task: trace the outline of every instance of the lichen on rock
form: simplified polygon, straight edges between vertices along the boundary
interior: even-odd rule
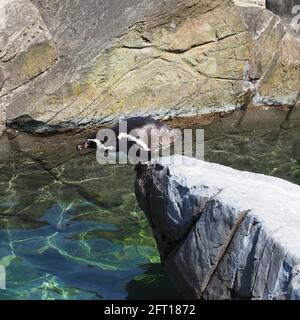
[[[294,106],[299,89],[299,35],[291,32],[285,19],[274,14],[263,6],[259,6],[250,1],[191,0],[187,1],[132,0],[128,1],[91,0],[78,2],[69,0],[53,1],[22,0],[2,2],[0,11],[3,35],[0,41],[2,48],[0,70],[0,97],[1,131],[14,119],[26,115],[37,121],[68,128],[98,125],[115,121],[125,116],[146,115],[161,119],[194,116],[212,113],[227,112],[253,104],[257,106]]]

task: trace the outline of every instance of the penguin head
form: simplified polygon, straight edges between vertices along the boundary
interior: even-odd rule
[[[97,149],[97,144],[95,142],[88,139],[85,140],[85,141],[77,145],[76,149],[79,151],[81,151],[85,149]]]

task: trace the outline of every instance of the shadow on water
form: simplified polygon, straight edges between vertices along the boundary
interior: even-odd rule
[[[159,264],[151,264],[149,265],[145,265],[144,267],[146,271],[141,275],[135,278],[128,283],[127,288],[128,293],[127,300],[143,300],[154,299],[159,300],[168,299],[173,300],[180,299],[180,297],[164,272],[163,267]]]

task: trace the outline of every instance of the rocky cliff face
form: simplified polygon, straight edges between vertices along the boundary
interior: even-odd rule
[[[280,179],[246,172],[242,172],[218,165],[203,162],[194,159],[177,157],[162,159],[158,162],[146,165],[137,169],[136,194],[140,205],[146,214],[153,231],[165,267],[174,284],[184,298],[225,299],[299,299],[300,292],[299,279],[300,240],[298,231],[300,226],[299,203],[300,187]]]
[[[237,1],[236,2],[242,17],[248,28],[252,36],[253,45],[249,62],[249,69],[246,76],[249,81],[249,90],[252,91],[252,99],[251,103],[257,105],[268,105],[272,106],[285,105],[292,106],[296,101],[299,94],[300,82],[300,40],[298,35],[291,29],[290,21],[271,12],[261,6],[250,5]],[[275,6],[272,1],[267,2],[270,8],[277,12]]]
[[[48,125],[59,125],[67,128],[111,122],[124,115],[147,114],[160,118],[203,114],[218,111],[229,111],[252,103],[260,105],[294,105],[299,89],[299,41],[295,35],[287,33],[281,19],[263,8],[254,5],[237,7],[231,0],[169,0],[165,1],[153,0],[110,1],[106,0],[70,1],[5,0],[0,3],[0,39],[1,43],[0,78],[0,131],[4,131],[6,120],[10,126],[12,120],[25,115]]]

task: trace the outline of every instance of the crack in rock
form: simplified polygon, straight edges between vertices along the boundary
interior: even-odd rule
[[[225,240],[222,248],[216,263],[211,270],[204,281],[201,290],[204,293],[208,286],[216,271],[221,263],[229,248],[240,226],[244,221],[247,216],[251,211],[250,209],[239,214],[237,219],[226,240]]]

